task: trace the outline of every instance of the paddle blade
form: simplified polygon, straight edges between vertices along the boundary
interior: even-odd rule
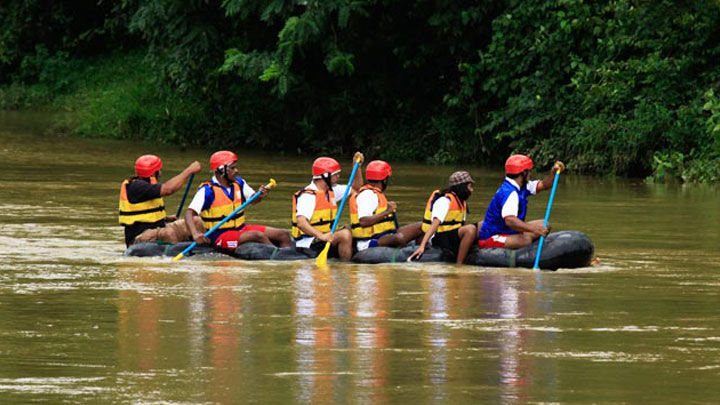
[[[173,261],[177,261],[182,259],[185,256],[183,255],[185,254],[181,253],[179,254],[172,259]]]
[[[327,242],[324,249],[321,252],[317,257],[316,260],[316,265],[320,267],[327,267],[327,258],[329,251],[329,250],[331,243]]]

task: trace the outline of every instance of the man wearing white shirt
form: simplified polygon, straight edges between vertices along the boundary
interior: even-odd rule
[[[337,203],[342,200],[349,185],[338,185],[340,169],[339,163],[334,159],[327,157],[320,157],[314,161],[312,166],[313,180],[308,186],[294,194],[293,201],[291,234],[297,248],[309,248],[319,253],[329,240],[331,244],[330,256],[337,256],[344,260],[350,260],[352,256],[352,235],[349,229],[343,228],[331,234],[331,229],[337,213]],[[354,193],[357,191],[363,183],[361,171],[359,170],[351,186]],[[353,158],[353,162],[359,159],[361,165],[364,160],[363,153],[356,152]]]
[[[352,233],[357,252],[371,247],[382,246],[403,247],[410,241],[416,239],[421,233],[421,222],[409,224],[399,228],[396,215],[397,204],[393,201],[388,201],[384,193],[387,188],[392,172],[392,168],[386,161],[376,160],[369,163],[366,168],[366,177],[367,183],[360,188],[359,192],[351,197],[349,203]]]
[[[251,197],[256,192],[238,175],[237,162],[237,156],[231,151],[218,151],[211,156],[210,165],[214,175],[211,180],[200,185],[186,212],[185,217],[194,241],[200,244],[205,243],[211,243],[223,250],[234,251],[241,243],[254,242],[269,244],[275,244],[280,247],[287,247],[291,245],[290,238],[287,231],[262,225],[252,225],[246,224],[244,210],[240,211],[207,237],[203,236],[206,231],[214,227]],[[260,189],[262,194],[255,199],[252,204],[259,203],[270,191],[262,185]],[[197,225],[195,218],[199,215],[204,229]]]
[[[516,249],[529,245],[535,240],[548,234],[548,230],[543,224],[544,220],[525,221],[529,196],[551,188],[557,171],[565,170],[565,165],[560,161],[555,162],[550,174],[543,180],[530,181],[530,175],[533,164],[532,160],[526,155],[510,155],[505,164],[506,177],[491,201],[486,212],[484,220],[479,226],[478,247],[483,248],[503,248]]]

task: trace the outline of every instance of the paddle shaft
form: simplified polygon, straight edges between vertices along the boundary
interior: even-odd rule
[[[555,175],[552,188],[547,207],[544,222],[544,226],[547,227],[551,210],[552,204],[556,190],[560,173],[559,169]],[[539,242],[536,257],[534,264],[533,269],[539,269],[539,262],[544,240],[544,236],[541,236]]]
[[[177,212],[176,216],[179,218],[180,216],[190,188],[194,179],[194,173],[192,173],[189,178],[182,198],[179,206]]]
[[[244,203],[239,207],[232,211],[231,213],[205,233],[202,236],[207,237],[211,234],[240,211],[244,209],[247,205],[257,198],[262,193],[261,189],[252,196]],[[178,260],[182,258],[185,254],[194,248],[197,244],[197,242],[194,242],[190,245],[172,260]],[[274,179],[271,179],[269,183],[265,187],[269,189],[275,187],[276,183]]]
[[[353,167],[346,189],[340,204],[336,218],[331,229],[331,233],[334,234],[335,231],[343,210],[344,204],[351,189],[354,178],[356,173],[359,166],[359,160],[356,160]]]
[[[342,212],[345,202],[350,191],[358,168],[359,167],[360,159],[357,159],[355,162],[344,194],[331,230],[331,235],[334,234]],[[327,256],[332,242],[328,241],[325,246],[316,259],[316,265],[321,267],[325,267],[327,263]]]

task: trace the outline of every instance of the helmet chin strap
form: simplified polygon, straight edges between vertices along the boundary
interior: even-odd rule
[[[332,190],[332,186],[331,181],[332,174],[330,173],[325,173],[320,177],[323,179],[327,186],[328,190]]]
[[[229,179],[227,167],[228,166],[224,165],[219,167],[216,169],[216,174],[218,174],[223,178],[229,183],[231,183],[233,182]]]

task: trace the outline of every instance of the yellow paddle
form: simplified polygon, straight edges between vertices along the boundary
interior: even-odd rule
[[[249,198],[246,202],[232,212],[212,228],[206,232],[203,236],[207,237],[236,214],[237,213],[242,210],[251,202],[255,199],[263,192],[257,191],[254,195]],[[182,259],[186,253],[193,249],[197,244],[197,242],[194,242],[172,259],[175,261]],[[274,188],[277,184],[275,180],[271,178],[269,183],[264,188],[270,189]]]
[[[348,181],[348,185],[346,189],[337,213],[335,220],[331,229],[331,236],[335,231],[338,223],[346,200],[349,193],[352,187],[353,181],[361,159],[357,159],[354,164],[350,177]],[[327,258],[331,244],[329,240],[323,249],[316,259],[316,265],[320,267],[327,267]]]

